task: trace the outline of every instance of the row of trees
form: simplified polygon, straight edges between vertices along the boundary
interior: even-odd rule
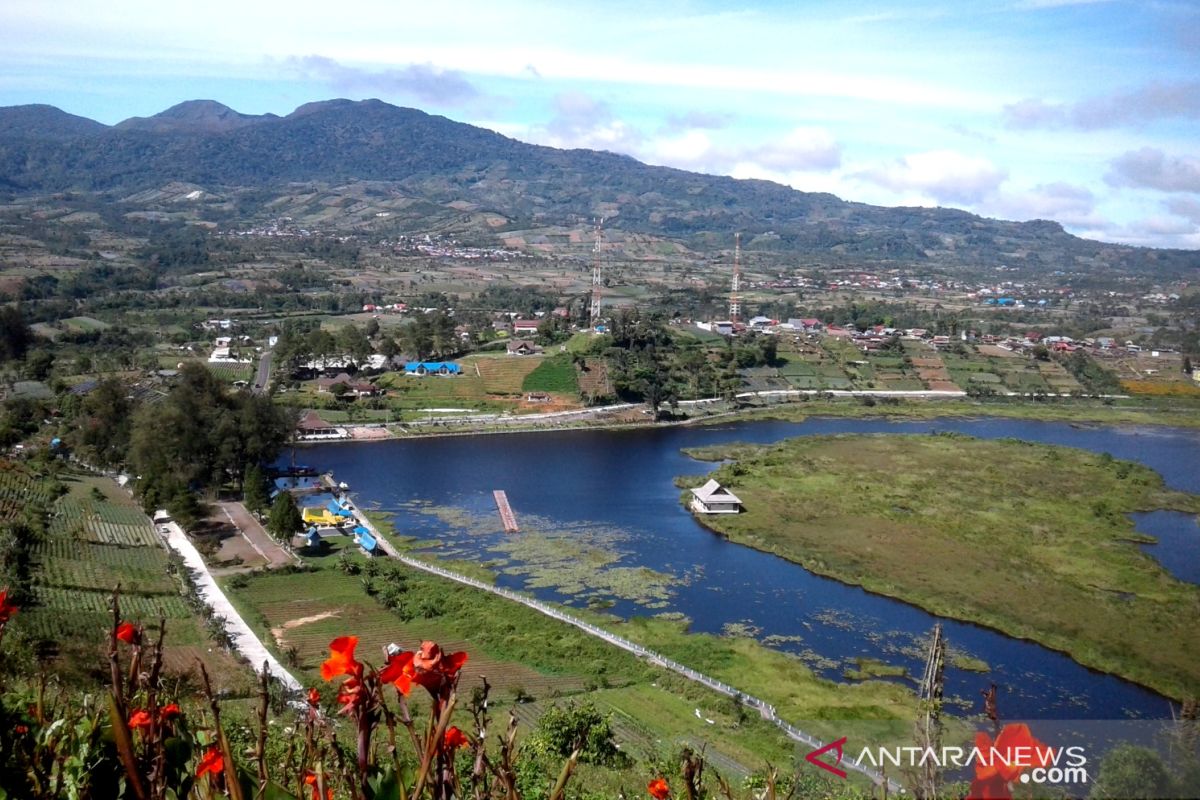
[[[167,507],[185,519],[195,511],[195,495],[214,492],[229,484],[239,489],[247,472],[272,462],[290,435],[295,422],[292,410],[274,405],[268,396],[231,392],[201,364],[187,363],[180,371],[178,383],[158,402],[138,403],[130,397],[127,387],[114,378],[102,381],[82,400],[71,426],[70,441],[86,459],[100,466],[130,469],[135,476],[137,489],[146,509]]]

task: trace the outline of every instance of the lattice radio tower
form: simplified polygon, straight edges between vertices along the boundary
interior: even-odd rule
[[[603,217],[597,219],[595,230],[594,253],[590,315],[590,322],[593,329],[600,322],[602,283],[601,248]]]
[[[740,322],[741,310],[740,285],[740,233],[735,233],[735,248],[732,281],[729,302],[729,314],[731,322]]]

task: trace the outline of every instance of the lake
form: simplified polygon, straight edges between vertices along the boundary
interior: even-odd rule
[[[392,512],[398,532],[435,543],[434,556],[491,562],[501,572],[498,584],[577,607],[600,600],[616,615],[682,614],[697,632],[741,632],[801,657],[821,674],[836,679],[860,657],[907,666],[910,675],[921,675],[923,639],[939,620],[953,649],[987,662],[990,673],[947,667],[946,694],[963,714],[981,711],[980,692],[994,682],[999,686],[999,709],[1007,719],[1096,719],[1169,717],[1169,701],[1152,691],[1081,666],[1064,655],[974,625],[942,619],[907,604],[814,575],[797,564],[723,540],[699,526],[681,504],[674,476],[706,472],[713,467],[683,456],[681,448],[735,441],[767,443],[794,436],[841,433],[911,433],[953,431],[983,438],[1012,438],[1082,448],[1145,464],[1159,472],[1171,488],[1200,493],[1200,432],[1176,429],[1114,427],[988,418],[915,421],[816,418],[800,422],[763,421],[639,430],[592,430],[400,440],[362,444],[324,444],[305,448],[305,460],[350,485],[360,506]],[[1188,514],[1137,516],[1164,539],[1148,551],[1185,549],[1181,559],[1157,556],[1184,579],[1199,528]],[[491,490],[506,489],[523,534],[504,535]]]

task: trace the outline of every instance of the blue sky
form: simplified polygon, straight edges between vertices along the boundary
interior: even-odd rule
[[[387,0],[170,3],[145,0],[8,0],[0,6],[0,105],[44,102],[107,123],[155,113],[185,99],[212,98],[245,113],[287,113],[302,103],[332,97],[377,98],[480,125],[531,143],[615,150],[648,162],[717,174],[772,179],[803,190],[832,192],[845,199],[887,205],[943,205],[1009,219],[1053,218],[1080,236],[1138,244],[1200,249],[1200,3],[1175,0],[1005,0],[961,2],[631,2],[579,3],[464,0],[440,3]]]

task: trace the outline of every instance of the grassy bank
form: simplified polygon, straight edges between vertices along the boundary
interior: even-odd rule
[[[1008,400],[900,399],[893,403],[880,401],[869,404],[857,399],[841,398],[830,400],[815,398],[807,402],[798,402],[740,411],[739,419],[771,418],[799,421],[812,416],[866,418],[927,419],[942,417],[997,417],[1046,421],[1123,425],[1161,425],[1190,428],[1200,427],[1200,404],[1188,401],[1115,401],[1111,404],[1103,401],[1083,398],[1060,398],[1037,401],[1025,399]]]
[[[1195,659],[1194,621],[1200,614],[1200,588],[1175,579],[1136,546],[1147,539],[1135,531],[1127,512],[1166,508],[1200,513],[1200,497],[1165,490],[1160,476],[1145,467],[1082,451],[1013,441],[985,441],[957,435],[899,436],[847,435],[796,439],[772,446],[721,445],[688,452],[703,459],[738,459],[719,468],[714,477],[731,487],[746,504],[744,514],[703,518],[705,524],[739,542],[786,557],[816,572],[921,606],[939,615],[976,622],[1065,651],[1084,665],[1121,675],[1179,699],[1200,692],[1200,664]]]

